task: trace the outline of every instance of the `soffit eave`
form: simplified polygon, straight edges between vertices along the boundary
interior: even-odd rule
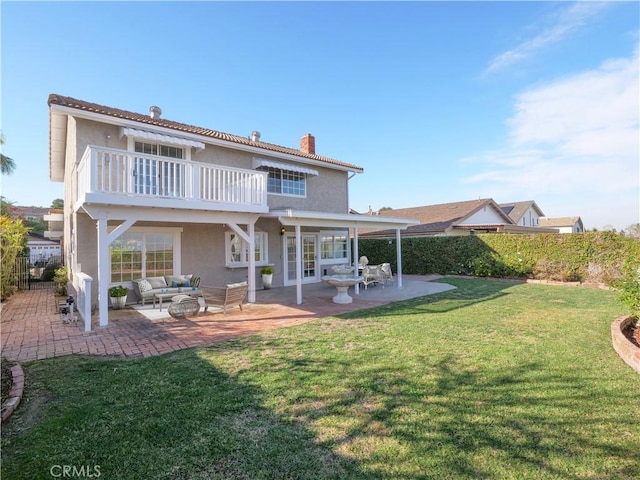
[[[51,109],[50,113],[49,130],[49,176],[51,181],[61,182],[64,181],[64,176],[66,149],[67,123],[67,115]]]
[[[290,210],[283,210],[279,211],[273,211],[262,217],[276,218],[284,226],[324,227],[345,228],[368,228],[405,229],[412,225],[419,223],[417,219],[412,219],[388,217],[373,217],[348,214],[339,214],[319,212],[310,212]]]

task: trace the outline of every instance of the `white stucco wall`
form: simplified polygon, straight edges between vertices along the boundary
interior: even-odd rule
[[[492,208],[488,206],[485,206],[465,220],[459,223],[462,225],[490,224],[505,224],[505,219],[500,215]]]

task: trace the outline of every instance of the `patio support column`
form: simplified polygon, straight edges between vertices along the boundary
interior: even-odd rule
[[[124,221],[109,233],[106,216],[101,215],[97,217],[98,267],[98,295],[99,317],[99,326],[108,326],[108,311],[109,303],[108,290],[110,283],[111,266],[110,249],[110,245],[123,233],[135,223],[135,219],[129,219]]]
[[[359,262],[358,234],[358,229],[356,225],[354,228],[354,242],[353,253],[354,257],[353,259],[354,273],[354,277],[358,276],[359,274],[358,266]],[[354,293],[359,295],[359,283],[354,284]]]
[[[397,247],[396,245],[397,265],[397,270],[398,288],[403,288],[402,279],[402,259],[401,236],[399,227],[396,231],[396,239]]]
[[[248,266],[248,283],[249,287],[248,294],[248,303],[255,303],[256,297],[256,282],[255,259],[255,225],[253,222],[249,222],[247,226],[248,226],[249,245]]]
[[[301,232],[301,228],[299,224],[295,224],[296,246],[296,289],[297,303],[298,305],[302,304],[302,264],[303,260],[302,255]]]
[[[99,317],[99,326],[108,326],[108,309],[109,303],[108,294],[110,266],[109,244],[108,240],[107,221],[105,217],[100,217],[97,221],[98,272],[98,295]]]

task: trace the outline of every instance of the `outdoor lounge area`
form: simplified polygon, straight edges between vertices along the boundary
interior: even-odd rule
[[[383,288],[361,289],[358,295],[349,290],[354,302],[349,304],[336,304],[331,301],[336,289],[325,282],[304,286],[305,300],[301,305],[296,304],[296,287],[284,287],[256,291],[256,303],[245,303],[242,310],[230,307],[225,315],[222,309],[200,309],[196,315],[173,318],[165,307],[162,311],[150,303],[143,306],[130,305],[121,310],[109,310],[109,326],[99,328],[95,314],[92,320],[92,331],[85,333],[82,321],[64,324],[57,305],[58,299],[52,290],[37,290],[20,292],[3,305],[2,320],[2,354],[11,360],[26,361],[74,354],[109,355],[132,357],[146,357],[200,345],[204,345],[242,335],[295,325],[323,317],[381,305],[396,301],[432,294],[452,288],[447,284],[429,282],[438,276],[406,276],[404,288]],[[151,312],[147,318],[143,312]]]

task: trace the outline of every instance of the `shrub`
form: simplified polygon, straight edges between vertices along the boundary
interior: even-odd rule
[[[577,267],[568,262],[555,260],[543,259],[537,262],[533,270],[533,276],[537,279],[557,281],[563,282],[580,281],[580,276]]]
[[[407,274],[465,274],[481,276],[512,277],[530,277],[561,281],[593,281],[613,285],[624,277],[623,259],[632,259],[640,266],[640,241],[611,232],[588,232],[573,234],[480,234],[472,236],[428,237],[402,238],[402,271]],[[359,239],[359,255],[367,255],[372,265],[390,261],[393,269],[397,270],[395,239]]]
[[[58,270],[61,266],[60,264],[56,262],[51,262],[53,263],[48,263],[46,267],[44,269],[41,277],[42,281],[53,281],[55,276],[56,270]]]
[[[56,294],[66,296],[67,294],[68,272],[67,267],[63,267],[55,269],[53,280]]]
[[[123,286],[113,286],[108,289],[108,293],[110,297],[122,297],[127,296],[129,291],[127,287]]]
[[[621,302],[628,308],[631,314],[637,318],[640,318],[640,268],[634,269],[636,270],[629,269],[626,277],[622,280],[618,281],[615,285],[619,292],[618,297]]]
[[[11,295],[15,289],[15,279],[13,273],[16,259],[26,244],[26,238],[29,231],[20,220],[12,220],[3,214],[0,218],[0,297],[4,299]]]

